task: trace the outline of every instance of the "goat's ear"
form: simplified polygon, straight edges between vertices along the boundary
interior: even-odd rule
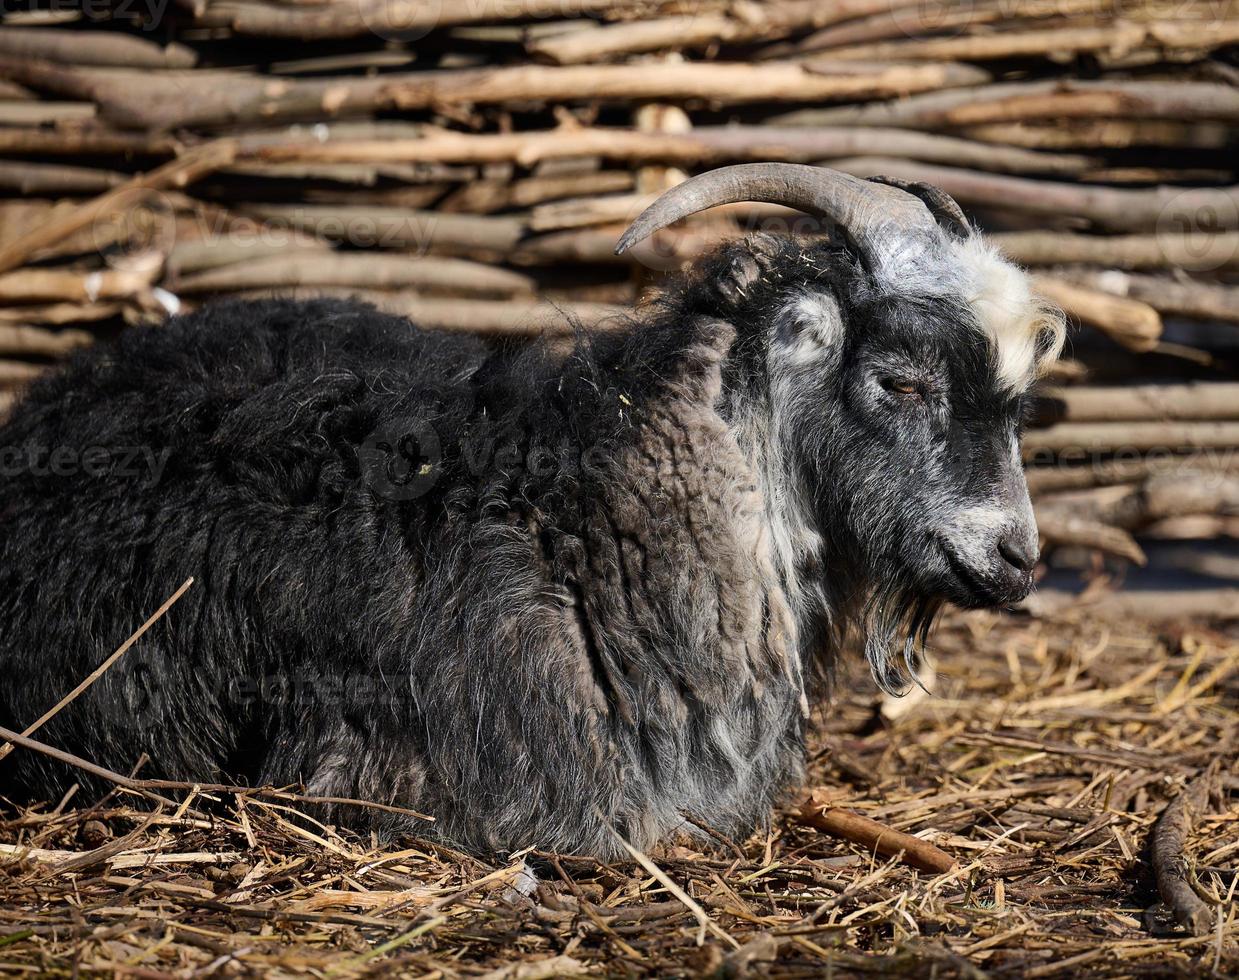
[[[763,278],[773,268],[778,250],[777,240],[768,235],[754,233],[735,246],[729,265],[716,287],[723,299],[733,304],[747,298],[752,287]]]

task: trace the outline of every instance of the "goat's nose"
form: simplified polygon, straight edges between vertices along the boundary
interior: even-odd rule
[[[1004,559],[1012,566],[1021,572],[1030,572],[1035,566],[1039,557],[1039,548],[1035,538],[1030,541],[1029,536],[1020,534],[1016,532],[1009,532],[1000,538],[997,545],[998,550]]]

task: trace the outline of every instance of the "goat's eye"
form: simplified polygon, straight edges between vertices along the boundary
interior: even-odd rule
[[[921,385],[914,381],[903,378],[887,378],[882,381],[883,386],[889,391],[904,398],[924,400],[924,391]]]

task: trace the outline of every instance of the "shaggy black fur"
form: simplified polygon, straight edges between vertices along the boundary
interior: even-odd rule
[[[984,495],[991,429],[1013,409],[995,393],[984,343],[964,310],[878,294],[845,249],[784,243],[761,275],[722,289],[748,259],[742,245],[720,252],[620,332],[580,335],[570,356],[420,330],[355,301],[222,303],[80,354],[65,368],[36,383],[0,430],[0,724],[20,731],[92,670],[190,574],[197,584],[102,680],[41,730],[38,738],[120,771],[148,754],[147,776],[306,784],[311,792],[391,801],[436,814],[438,832],[471,848],[555,847],[615,854],[611,828],[647,845],[677,825],[682,811],[743,834],[800,771],[803,733],[801,674],[821,670],[847,622],[868,616],[887,637],[909,618],[923,630],[941,598],[992,602],[917,555],[925,543],[907,473],[910,454],[941,453],[959,492]],[[817,604],[780,627],[782,601],[742,539],[754,478],[709,424],[712,403],[728,423],[772,411],[769,363],[779,309],[806,287],[836,295],[849,325],[839,364],[797,395],[787,451],[810,496],[823,547],[797,571],[825,584]],[[868,404],[860,373],[910,360],[940,368],[957,395],[949,426],[957,442]],[[54,797],[81,775],[21,749],[0,765],[0,791],[9,798]],[[781,662],[783,634],[799,634],[801,647]],[[365,811],[340,809],[337,818],[357,822]]]

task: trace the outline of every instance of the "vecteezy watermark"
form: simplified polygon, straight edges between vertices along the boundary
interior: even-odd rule
[[[261,676],[239,676],[228,679],[225,701],[239,707],[295,706],[300,708],[364,704],[368,707],[393,707],[413,699],[407,678],[403,682],[397,677],[356,673],[323,673],[305,671],[266,674]]]
[[[436,483],[441,475],[442,447],[437,431],[426,421],[414,420],[403,426],[377,430],[369,435],[358,452],[363,482],[383,498],[395,501],[409,501],[424,496]]]
[[[1239,205],[1230,188],[1193,188],[1178,192],[1167,201],[1158,213],[1155,233],[1158,244],[1164,256],[1171,264],[1193,271],[1206,272],[1215,270],[1231,263],[1239,250]]]
[[[976,17],[975,3],[970,0],[916,0],[910,3],[905,0],[891,0],[889,11],[891,19],[900,32],[910,38],[931,36],[935,38],[954,37],[967,31]]]
[[[474,425],[450,447],[452,470],[461,479],[479,481],[491,474],[512,480],[548,484],[560,479],[601,478],[615,457],[617,448],[605,440],[584,445],[561,439],[552,445],[529,433],[514,434],[499,425],[482,422]],[[364,441],[358,452],[361,481],[378,496],[392,501],[413,501],[437,487],[447,470],[447,449],[434,425],[421,419],[375,430]]]
[[[84,477],[95,479],[116,479],[137,481],[148,487],[156,486],[160,481],[172,452],[171,448],[155,449],[149,446],[51,446],[28,442],[22,446],[0,446],[0,478],[12,478],[26,474],[41,479]]]
[[[354,0],[361,22],[371,33],[384,40],[409,42],[422,38],[438,26],[443,20],[443,0]],[[452,0],[456,3],[465,4],[466,0]]]
[[[128,257],[150,252],[168,253],[176,242],[177,232],[176,209],[170,198],[159,192],[148,189],[134,189],[123,192],[117,203],[117,207],[103,212],[91,225],[90,231],[93,247],[113,265],[120,264]]]

